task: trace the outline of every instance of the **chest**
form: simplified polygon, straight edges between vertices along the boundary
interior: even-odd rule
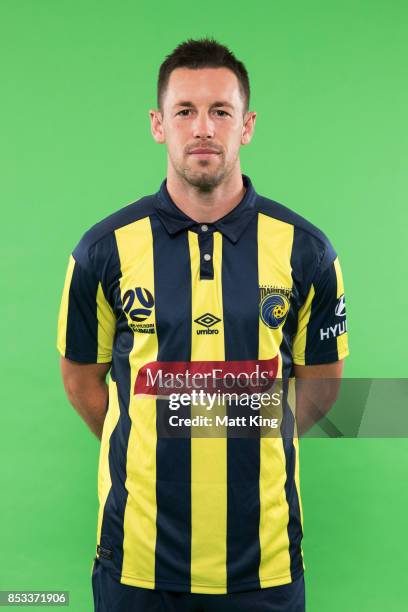
[[[283,326],[294,327],[298,289],[293,281],[289,250],[281,238],[278,244],[253,229],[249,228],[236,244],[217,231],[201,233],[187,231],[175,236],[160,235],[158,239],[144,243],[121,259],[120,274],[113,293],[120,332],[131,329],[140,343],[153,335],[160,346],[172,347],[170,351],[173,355],[187,355],[196,348],[201,357],[218,355],[222,358],[234,347],[231,353],[254,357],[258,352],[259,337],[262,330],[275,337],[274,344],[280,342]]]

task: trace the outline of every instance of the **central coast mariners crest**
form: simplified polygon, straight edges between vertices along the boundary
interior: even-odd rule
[[[285,287],[269,286],[264,285],[259,287],[260,293],[260,303],[259,307],[261,319],[266,326],[272,329],[277,329],[284,324],[290,307],[291,290]]]

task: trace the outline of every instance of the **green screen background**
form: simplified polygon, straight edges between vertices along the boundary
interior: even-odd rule
[[[279,2],[240,1],[195,3],[70,0],[2,0],[0,12],[0,41],[2,61],[1,124],[2,295],[1,408],[1,529],[0,589],[69,589],[73,612],[92,610],[90,577],[96,537],[98,443],[68,403],[63,391],[55,342],[57,313],[69,253],[87,228],[122,206],[156,190],[165,175],[165,149],[155,144],[149,132],[148,109],[155,106],[156,77],[161,60],[182,40],[211,34],[230,47],[249,70],[252,89],[251,110],[259,111],[254,141],[242,150],[242,170],[250,175],[258,192],[279,201],[307,217],[328,235],[340,256],[346,288],[351,354],[346,363],[346,377],[406,377],[406,315],[408,303],[406,280],[407,108],[407,4],[401,1]],[[406,610],[406,570],[407,440],[306,440],[301,441],[301,477],[305,524],[304,542],[308,612]]]

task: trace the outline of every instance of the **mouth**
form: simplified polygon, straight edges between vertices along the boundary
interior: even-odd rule
[[[220,154],[219,152],[212,149],[204,148],[196,148],[189,152],[189,154],[198,158],[209,158]]]

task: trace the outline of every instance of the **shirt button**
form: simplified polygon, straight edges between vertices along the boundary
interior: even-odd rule
[[[208,230],[208,226],[206,224],[202,224],[204,225],[201,225],[201,229],[204,233],[205,232]]]
[[[211,259],[211,255],[206,253],[203,257],[205,261],[210,261]]]

